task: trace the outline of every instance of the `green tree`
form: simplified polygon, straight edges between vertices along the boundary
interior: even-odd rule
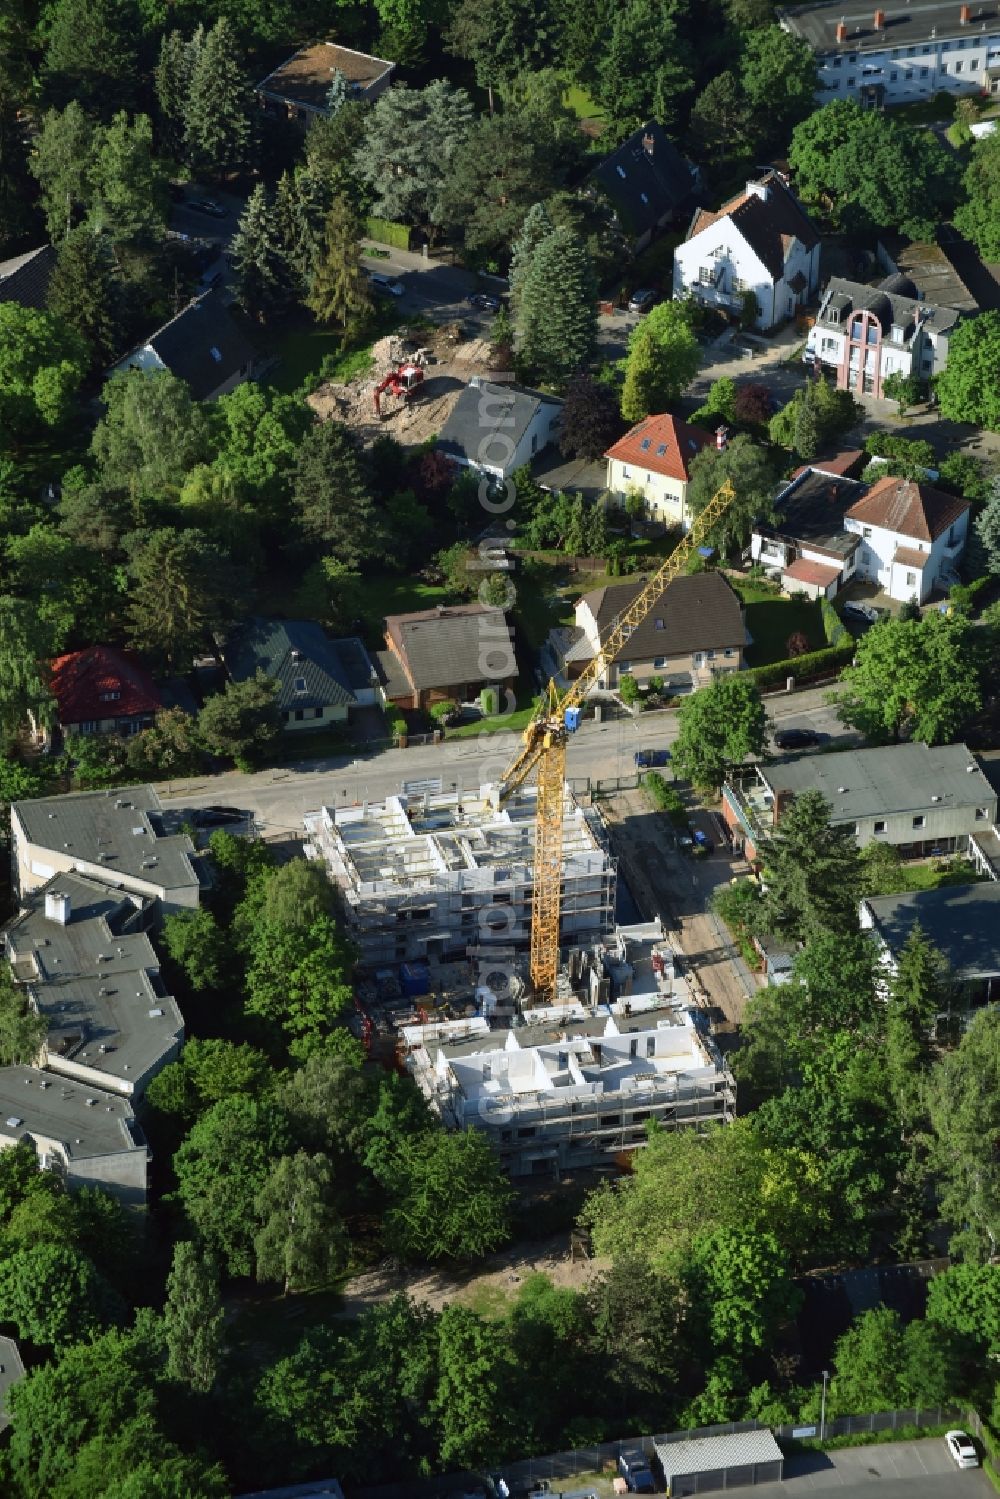
[[[446,1304],[438,1323],[438,1381],[431,1408],[440,1426],[440,1462],[451,1467],[483,1466],[500,1461],[508,1449],[511,1438],[507,1393],[517,1374],[512,1352],[505,1338],[497,1336],[497,1329],[468,1307]]]
[[[918,375],[905,375],[900,371],[892,371],[883,382],[883,396],[888,399],[897,401],[899,414],[902,418],[908,408],[920,400],[923,393],[923,383]]]
[[[832,826],[830,805],[818,790],[808,790],[795,797],[768,838],[762,853],[767,888],[764,904],[770,930],[803,942],[822,933],[845,933],[855,928],[861,878],[860,859],[852,826]]]
[[[92,372],[106,367],[121,346],[122,328],[116,305],[118,286],[110,241],[83,226],[70,231],[57,247],[57,254],[47,292],[47,310],[63,325],[75,331],[90,349],[90,367]]]
[[[954,223],[961,233],[973,242],[985,260],[994,261],[1000,258],[1000,137],[995,132],[973,143],[963,182],[966,198],[957,208],[954,215]]]
[[[287,1077],[277,1093],[278,1102],[288,1118],[297,1142],[312,1151],[321,1151],[334,1159],[338,1172],[347,1173],[351,1163],[362,1158],[368,1134],[368,1123],[375,1106],[376,1094],[371,1080],[356,1060],[344,1055],[313,1055]]]
[[[178,1199],[192,1225],[209,1250],[218,1255],[231,1276],[250,1275],[254,1264],[253,1241],[258,1226],[254,1204],[275,1158],[288,1146],[287,1124],[272,1103],[239,1095],[222,1099],[198,1120],[174,1157]]]
[[[272,1065],[264,1053],[252,1045],[215,1038],[204,1039],[193,1037],[187,1043],[179,1059],[165,1067],[151,1082],[146,1094],[149,1104],[160,1113],[175,1115],[187,1127],[199,1115],[224,1098],[243,1096],[259,1097],[266,1092],[273,1078]]]
[[[976,533],[985,553],[987,563],[991,573],[1000,575],[1000,484],[995,479],[991,485],[987,501],[977,516],[974,523]]]
[[[755,131],[752,111],[736,74],[728,70],[712,78],[698,95],[692,108],[689,124],[691,143],[698,156],[709,162],[718,162],[747,159],[753,154]]]
[[[296,277],[294,269],[289,263],[279,234],[272,203],[263,183],[257,183],[251,192],[239,221],[230,252],[236,275],[240,302],[246,312],[262,322],[286,309],[296,296]]]
[[[525,215],[537,198],[555,190],[564,176],[553,140],[533,120],[514,110],[477,120],[454,159],[452,169],[440,192],[439,219],[464,241],[467,250],[484,257],[502,255],[509,249],[524,221]]]
[[[904,1328],[898,1313],[882,1306],[863,1313],[836,1343],[833,1356],[836,1371],[830,1387],[830,1409],[839,1414],[858,1414],[907,1406],[929,1409],[955,1398],[954,1365],[945,1340],[931,1324],[916,1322]]]
[[[631,1413],[638,1395],[657,1402],[669,1397],[678,1382],[689,1347],[686,1323],[686,1294],[678,1278],[658,1272],[642,1257],[626,1253],[590,1282],[586,1292],[589,1350],[607,1373],[616,1409]]]
[[[520,285],[516,316],[521,358],[543,380],[561,384],[586,363],[595,345],[597,329],[597,283],[589,254],[572,230],[558,227],[539,243]]]
[[[238,496],[252,496],[254,514],[278,526],[286,523],[291,475],[302,440],[314,425],[314,413],[301,396],[283,394],[248,381],[214,402],[216,419],[213,436],[216,454],[212,467],[234,482]]]
[[[932,1278],[928,1287],[926,1316],[929,1321],[949,1333],[956,1334],[973,1346],[979,1355],[993,1358],[1000,1347],[1000,1265],[967,1263],[953,1264]]]
[[[1000,430],[1000,312],[991,311],[960,323],[949,340],[949,354],[946,369],[937,377],[935,385],[942,414],[951,420]]]
[[[885,1061],[887,1080],[904,1126],[910,1130],[921,1120],[923,1081],[931,1062],[930,1039],[938,1017],[948,1006],[950,994],[947,966],[938,950],[932,947],[918,921],[910,930],[898,958],[896,970],[889,981],[886,1011]]]
[[[230,593],[232,578],[221,557],[198,532],[163,529],[149,533],[129,565],[134,584],[127,612],[129,638],[136,647],[162,657],[173,669],[187,662],[207,644],[211,628],[216,627],[237,607]]]
[[[678,712],[679,731],[672,753],[675,772],[699,786],[718,790],[729,767],[743,761],[748,754],[761,755],[767,738],[766,714],[758,689],[743,674],[732,672],[719,677],[708,686],[684,699]]]
[[[372,194],[372,213],[411,226],[432,230],[442,222],[441,196],[458,153],[466,149],[475,114],[467,92],[440,78],[421,89],[399,86],[382,93],[367,118],[364,135],[354,158],[355,173]]]
[[[34,1146],[28,1141],[22,1139],[15,1144],[0,1151],[0,1227],[6,1226],[15,1210],[31,1196],[37,1193],[48,1197],[57,1185],[56,1179],[49,1173],[41,1171]]]
[[[282,725],[282,716],[277,702],[279,683],[258,669],[254,677],[239,681],[228,681],[223,691],[207,698],[198,716],[198,732],[207,748],[214,754],[232,757],[241,768],[259,763],[276,744]]]
[[[413,1138],[401,1138],[376,1168],[376,1174],[391,1197],[384,1218],[385,1239],[390,1251],[408,1260],[461,1261],[480,1258],[503,1245],[510,1237],[513,1192],[486,1137],[474,1129],[452,1133],[437,1129],[424,1131]]]
[[[92,194],[88,223],[95,233],[106,234],[113,246],[150,248],[163,236],[166,202],[162,169],[154,158],[151,122],[146,115],[136,115],[131,123],[125,111],[114,116],[109,125],[97,132],[91,172]]]
[[[652,413],[661,412],[677,399],[695,376],[700,365],[700,349],[693,328],[693,312],[689,303],[670,301],[658,304],[636,327],[630,336],[622,395],[622,415],[626,421],[635,422]]]
[[[283,1281],[283,1292],[327,1284],[347,1262],[349,1250],[345,1225],[337,1207],[333,1171],[325,1156],[302,1151],[278,1159],[256,1197],[255,1210],[261,1225],[254,1239],[257,1279]]]
[[[1000,1012],[988,1008],[975,1015],[956,1050],[942,1056],[929,1074],[926,1097],[934,1139],[931,1156],[937,1171],[941,1215],[954,1229],[950,1245],[953,1255],[980,1262],[996,1256],[1000,1242],[1000,1165],[993,1145],[1000,1127]]]
[[[49,633],[38,619],[37,610],[30,601],[0,593],[0,729],[8,739],[13,738],[28,720],[49,727],[55,720],[55,709],[47,674],[41,662],[51,654]]]
[[[619,138],[653,118],[669,131],[674,127],[693,86],[691,55],[678,33],[674,0],[631,0],[614,10],[610,32],[597,71],[597,95],[608,116]]]
[[[72,100],[63,111],[48,110],[43,117],[30,162],[30,169],[39,184],[41,203],[50,237],[54,240],[61,238],[76,224],[91,201],[91,174],[95,145],[95,131],[91,121],[78,101]]]
[[[783,143],[787,141],[790,130],[812,112],[818,87],[818,78],[815,54],[809,44],[774,23],[754,30],[746,37],[741,64],[741,84],[749,106],[765,139]]]
[[[46,1019],[29,1006],[27,988],[15,983],[9,966],[5,965],[0,974],[0,1065],[36,1064],[48,1030]]]
[[[223,1344],[222,1331],[223,1314],[214,1264],[189,1241],[179,1241],[174,1248],[172,1264],[167,1279],[167,1293],[163,1316],[167,1350],[167,1375],[199,1393],[208,1393],[214,1385]]]
[[[536,4],[528,0],[501,0],[487,9],[475,4],[475,0],[459,0],[452,13],[446,37],[449,50],[474,64],[476,80],[480,87],[486,89],[510,84],[523,69],[538,71],[547,67],[554,61],[559,30],[557,7],[549,0]]]
[[[739,1119],[729,1126],[712,1126],[703,1134],[685,1130],[648,1129],[650,1143],[633,1157],[632,1174],[614,1186],[606,1185],[589,1194],[580,1221],[591,1230],[595,1252],[616,1259],[640,1259],[664,1271],[678,1271],[690,1244],[700,1235],[724,1228],[772,1234],[793,1264],[805,1261],[825,1242],[837,1200],[825,1184],[821,1162],[802,1149],[773,1148],[755,1134],[751,1120]]]
[[[897,741],[905,734],[929,744],[951,742],[982,704],[974,631],[968,620],[956,615],[948,617],[934,614],[918,620],[890,619],[881,622],[857,641],[855,663],[841,673],[847,689],[838,697],[837,712],[842,722],[858,728],[876,742]]]
[[[0,1319],[15,1324],[18,1335],[40,1345],[57,1347],[84,1339],[98,1331],[120,1313],[117,1300],[103,1284],[90,1261],[68,1246],[42,1243],[35,1246],[18,1250],[0,1261]]]
[[[165,151],[178,160],[184,155],[186,123],[193,71],[204,40],[203,28],[199,26],[191,36],[187,37],[179,30],[166,31],[161,38],[158,62],[154,74],[154,82],[158,111],[158,133]]]
[[[727,508],[710,532],[709,541],[723,551],[733,550],[744,545],[748,539],[755,519],[769,520],[773,515],[774,468],[768,453],[743,433],[729,441],[724,449],[706,448],[691,461],[687,500],[689,513],[693,519],[699,515],[726,481],[732,483],[735,493]]]
[[[869,935],[857,931],[821,929],[812,934],[794,959],[794,986],[789,987],[789,1014],[801,1034],[819,1038],[846,1031],[859,1035],[877,1030],[881,1009],[876,987],[878,952]]]
[[[328,421],[314,426],[300,446],[292,481],[292,502],[305,534],[334,552],[339,561],[354,569],[364,558],[378,554],[383,544],[374,503],[361,463],[355,438],[342,423]]]
[[[0,303],[0,453],[15,451],[20,440],[41,436],[48,429],[59,427],[67,418],[89,362],[88,349],[79,335],[47,312],[41,312],[12,301]]]
[[[143,497],[158,496],[163,489],[178,488],[186,472],[211,454],[207,414],[193,399],[187,383],[165,371],[115,373],[105,384],[101,397],[105,412],[95,429],[90,448],[105,485],[128,494],[136,504]]]
[[[512,243],[509,274],[510,304],[512,309],[518,309],[525,279],[539,245],[554,231],[555,226],[548,208],[542,202],[535,202],[526,212],[517,236]]]
[[[780,1326],[795,1316],[803,1297],[790,1279],[785,1251],[771,1234],[760,1234],[727,1227],[695,1238],[683,1271],[696,1324],[704,1327],[708,1342],[720,1351],[741,1357],[772,1346]]]
[[[153,726],[130,738],[126,750],[128,767],[147,779],[197,774],[203,763],[203,750],[197,738],[195,718],[180,708],[170,708],[157,713]]]
[[[343,346],[356,339],[373,310],[372,295],[359,261],[359,225],[353,212],[345,197],[336,197],[326,217],[323,248],[314,268],[306,303],[320,322],[337,324],[341,328]]]
[[[251,98],[249,83],[243,66],[236,34],[226,16],[220,16],[197,50],[193,63],[184,117],[185,142],[189,161],[196,169],[217,175],[242,168],[247,163],[251,136],[250,112]]]
[[[230,970],[232,960],[226,935],[209,909],[203,905],[197,909],[174,912],[164,918],[161,935],[162,943],[169,957],[183,972],[186,983],[194,993],[221,988]]]
[[[797,125],[792,135],[789,161],[799,194],[807,204],[821,205],[835,225],[849,232],[862,233],[875,228],[894,228],[914,239],[932,238],[936,222],[949,209],[954,197],[954,173],[947,149],[929,132],[908,129],[882,112],[863,110],[856,102],[846,99],[832,101]]]
[[[128,100],[136,70],[135,52],[130,43],[125,13],[118,10],[107,0],[55,0],[47,15],[47,43],[42,71],[46,101],[59,106],[75,101],[92,115],[105,118]]]

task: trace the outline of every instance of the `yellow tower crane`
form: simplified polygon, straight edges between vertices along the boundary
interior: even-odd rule
[[[530,966],[531,977],[537,998],[552,999],[555,989],[559,962],[563,827],[567,742],[579,723],[579,705],[660,598],[667,586],[682,572],[695,549],[702,543],[736,496],[732,482],[726,481],[693,523],[688,533],[626,608],[615,619],[598,652],[579,677],[563,693],[551,679],[534,716],[523,734],[523,746],[506,770],[497,787],[500,806],[537,771],[537,791]]]

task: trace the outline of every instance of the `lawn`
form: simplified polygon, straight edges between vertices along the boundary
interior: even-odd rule
[[[389,299],[377,298],[374,313],[365,344],[343,351],[340,332],[313,324],[306,324],[286,330],[271,346],[277,362],[262,383],[284,393],[292,393],[300,388],[305,379],[318,374],[326,359],[330,361],[323,373],[327,378],[344,383],[368,373],[372,367],[371,347],[373,343],[398,327],[404,319],[398,308]]]
[[[567,86],[563,93],[563,102],[581,121],[594,120],[604,120],[606,111],[578,84],[574,83]]]
[[[905,863],[900,866],[898,883],[892,894],[934,889],[977,882],[980,878],[969,860],[960,859],[943,859],[919,863]]]
[[[428,583],[418,577],[396,574],[368,574],[363,579],[361,587],[360,615],[364,622],[365,641],[369,648],[380,648],[384,640],[384,620],[387,615],[419,611],[445,604],[461,602],[447,587]]]
[[[819,602],[801,599],[772,598],[747,603],[746,623],[754,644],[747,651],[748,665],[759,666],[786,659],[789,654],[787,643],[792,634],[801,633],[806,636],[810,650],[822,649],[826,643]]]

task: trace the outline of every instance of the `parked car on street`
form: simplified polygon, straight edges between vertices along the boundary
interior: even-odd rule
[[[666,766],[670,760],[670,752],[665,749],[648,749],[635,752],[634,761],[637,770]]]
[[[699,829],[693,831],[693,838],[695,846],[699,849],[708,853],[712,851],[714,846],[712,842],[707,835]]]
[[[979,1468],[979,1459],[977,1451],[968,1434],[961,1430],[956,1429],[947,1432],[945,1439],[949,1453],[960,1469]]]
[[[225,208],[214,200],[206,198],[188,200],[187,207],[192,210],[216,218],[225,218],[227,212]]]
[[[791,728],[777,731],[774,736],[775,745],[780,749],[803,749],[810,748],[819,743],[819,736],[814,730],[802,728]]]
[[[646,314],[659,300],[659,293],[653,288],[638,288],[632,294],[628,303],[628,311],[635,314]]]
[[[501,304],[500,297],[485,293],[474,293],[468,299],[469,305],[479,310],[494,313],[499,311]]]
[[[404,296],[405,288],[401,282],[393,277],[378,272],[368,272],[368,281],[375,291],[397,297]]]
[[[618,1464],[620,1473],[628,1486],[628,1491],[632,1493],[655,1493],[655,1485],[652,1473],[645,1455],[641,1448],[625,1448],[619,1455]]]

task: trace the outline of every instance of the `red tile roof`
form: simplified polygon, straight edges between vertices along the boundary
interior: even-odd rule
[[[95,646],[56,659],[52,664],[51,689],[57,703],[60,723],[65,724],[157,713],[162,705],[160,696],[148,673],[130,654],[109,647]],[[118,693],[119,697],[102,699],[102,695]]]
[[[625,463],[632,463],[651,472],[683,482],[688,480],[691,460],[703,449],[714,444],[715,438],[704,429],[692,426],[671,414],[649,415],[636,425],[606,452],[605,457]]]
[[[823,564],[809,559],[799,558],[783,570],[783,580],[790,579],[794,582],[799,582],[824,588],[840,576],[841,568],[833,565]]]
[[[930,559],[930,555],[915,549],[897,546],[892,561],[914,569],[922,570]]]
[[[775,173],[769,171],[759,181],[766,189],[766,198],[747,190],[737,194],[716,210],[699,209],[694,216],[686,238],[690,239],[723,217],[729,217],[775,280],[781,277],[793,239],[797,239],[810,251],[818,242],[818,234],[796,199]]]
[[[918,482],[890,476],[880,480],[846,512],[846,516],[864,524],[879,527],[907,537],[930,542],[943,533],[970,508],[969,502]]]
[[[796,478],[810,470],[845,477],[853,476],[852,470],[861,466],[862,460],[868,457],[862,448],[843,452],[829,458],[815,460],[796,469],[791,477]]]

